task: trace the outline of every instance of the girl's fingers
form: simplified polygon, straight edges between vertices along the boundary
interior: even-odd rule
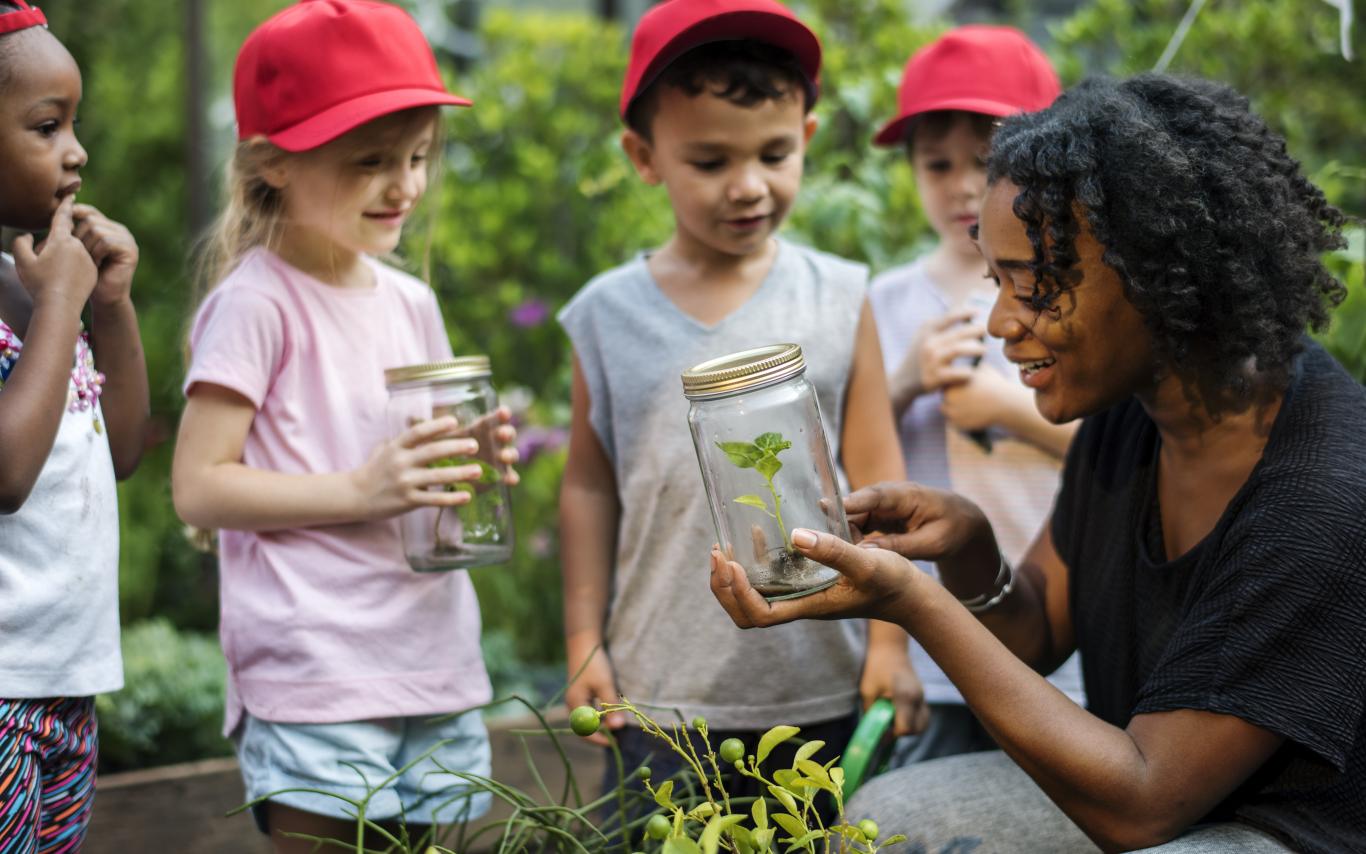
[[[498,452],[498,460],[508,466],[517,464],[520,460],[520,452],[514,447],[508,447]]]
[[[409,490],[406,495],[409,504],[420,506],[456,507],[466,504],[472,499],[468,491],[460,490],[452,491],[414,488]]]
[[[479,447],[477,440],[466,438],[455,438],[451,439],[437,439],[423,443],[412,449],[409,461],[414,467],[421,467],[440,462],[450,458],[469,457],[478,453]]]
[[[504,476],[503,481],[507,486],[517,486],[520,482],[520,475],[516,470],[509,468]]]
[[[517,430],[509,424],[497,427],[494,434],[496,440],[501,444],[508,445],[515,444],[517,437]]]
[[[449,416],[442,417],[420,422],[402,433],[399,438],[399,445],[404,448],[411,449],[444,435],[454,432],[458,427],[456,418]]]

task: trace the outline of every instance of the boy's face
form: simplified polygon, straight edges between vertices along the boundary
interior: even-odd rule
[[[76,111],[82,96],[82,79],[75,62],[58,40],[39,28],[4,36],[19,41],[6,60],[10,77],[0,101],[0,224],[28,231],[45,229],[63,196],[74,194],[80,187],[79,171],[88,158],[75,135]]]
[[[947,131],[937,136],[921,130],[915,134],[912,145],[911,159],[917,186],[923,208],[931,225],[944,245],[957,254],[975,256],[977,250],[967,230],[977,222],[987,182],[985,164],[989,141],[979,135],[967,115],[959,113],[953,116]]]
[[[622,143],[644,181],[666,186],[676,219],[676,237],[682,249],[738,258],[762,251],[789,211],[801,182],[805,146],[816,126],[815,118],[805,113],[801,91],[795,88],[785,97],[744,107],[706,92],[694,97],[672,86],[663,86],[658,94],[658,108],[652,123],[652,141],[628,129]]]
[[[284,157],[267,174],[267,180],[283,192],[285,238],[300,250],[331,256],[357,254],[382,255],[393,251],[399,243],[403,226],[427,188],[428,157],[436,129],[436,107],[399,112],[374,120],[318,148]]]

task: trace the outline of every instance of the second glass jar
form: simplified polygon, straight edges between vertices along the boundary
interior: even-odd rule
[[[780,344],[735,353],[701,363],[681,375],[685,393],[691,402],[689,423],[719,541],[726,556],[744,566],[750,584],[770,601],[809,594],[832,584],[839,577],[837,572],[805,557],[791,545],[790,531],[801,526],[850,540],[833,459],[825,434],[816,393],[804,377],[805,363],[800,346]]]
[[[499,446],[495,433],[498,426],[495,413],[498,403],[491,381],[491,366],[487,356],[468,356],[441,362],[408,366],[384,371],[389,394],[389,430],[394,437],[420,422],[450,415],[460,424],[457,436],[476,438],[480,447],[472,457],[450,457],[431,463],[432,467],[479,465],[481,472],[478,479],[444,486],[445,491],[469,493],[469,503],[454,507],[421,507],[399,516],[405,554],[412,569],[423,572],[449,570],[506,562],[512,555],[513,531],[509,492],[505,480],[507,468],[498,458]]]

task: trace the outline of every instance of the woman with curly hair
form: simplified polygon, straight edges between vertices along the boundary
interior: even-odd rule
[[[854,799],[851,818],[874,817],[885,832],[906,832],[918,851],[1065,851],[1157,848],[1163,852],[1366,851],[1366,444],[1366,391],[1304,333],[1323,326],[1344,289],[1321,265],[1320,253],[1342,244],[1343,215],[1329,204],[1241,96],[1217,84],[1147,74],[1125,81],[1089,80],[1042,112],[1006,119],[994,139],[978,241],[1000,290],[989,322],[1048,420],[1083,418],[1050,520],[1018,567],[1005,564],[984,515],[966,499],[910,484],[886,484],[856,493],[845,501],[852,522],[873,533],[858,547],[809,531],[793,531],[794,545],[844,574],[838,585],[803,599],[768,604],[718,552],[712,555],[712,590],[738,626],[766,626],[802,618],[874,617],[903,625],[948,674],[1002,750],[941,759],[876,778]],[[1080,649],[1089,704],[1084,710],[1041,678]],[[915,568],[908,558],[937,560],[943,586]]]

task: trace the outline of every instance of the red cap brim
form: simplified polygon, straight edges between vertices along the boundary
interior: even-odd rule
[[[472,101],[443,91],[428,89],[403,89],[380,92],[343,102],[289,128],[267,135],[269,141],[284,150],[294,152],[305,151],[322,145],[370,121],[395,112],[418,107],[446,105],[455,106],[472,106]]]
[[[888,147],[900,144],[904,139],[906,126],[916,116],[931,112],[953,110],[1003,117],[1021,112],[1019,107],[998,101],[974,98],[945,98],[915,105],[884,126],[875,136],[873,141],[876,146]]]

